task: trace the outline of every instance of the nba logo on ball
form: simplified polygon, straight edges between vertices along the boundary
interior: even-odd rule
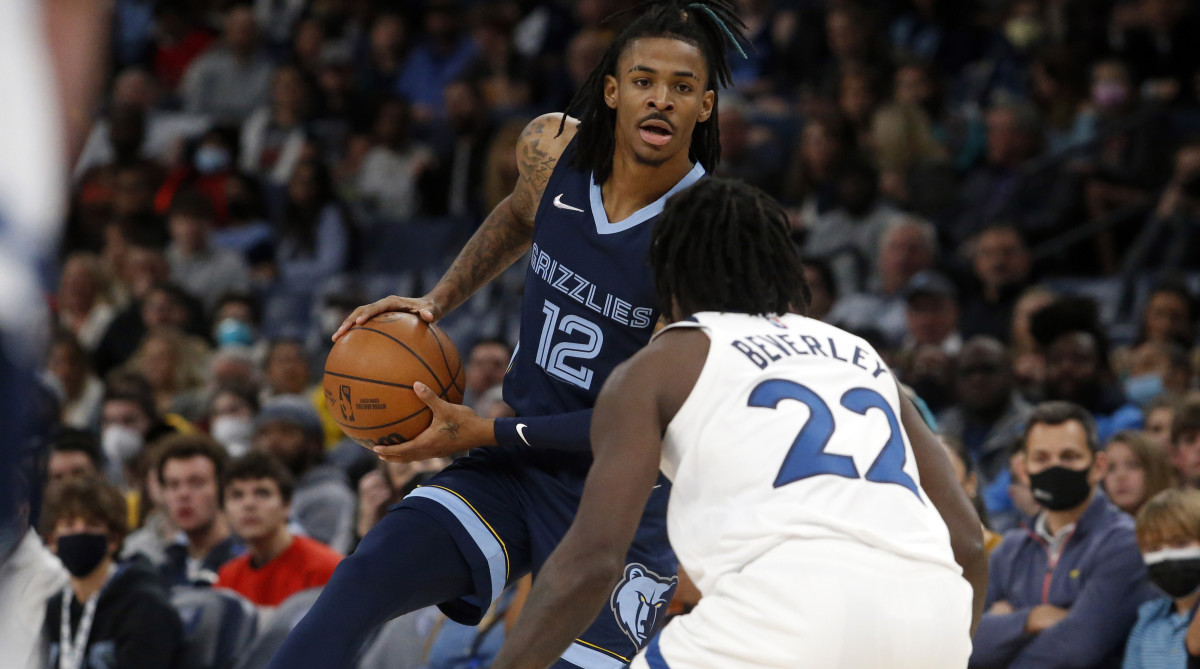
[[[410,313],[385,313],[352,328],[335,343],[326,361],[323,383],[324,396],[332,418],[346,435],[365,446],[402,443],[413,438],[431,424],[432,412],[414,392],[414,384],[420,382],[446,401],[456,403],[461,402],[464,385],[464,370],[456,348],[446,334]]]
[[[339,389],[339,405],[343,419],[351,423],[355,422],[354,412],[350,386],[346,385],[341,385]]]

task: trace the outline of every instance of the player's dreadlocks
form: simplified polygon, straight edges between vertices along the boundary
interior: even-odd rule
[[[810,296],[799,254],[789,235],[790,226],[782,206],[762,191],[733,179],[707,178],[671,197],[653,230],[650,255],[660,307],[665,314],[674,300],[684,314],[709,311],[761,314],[806,313]]]
[[[566,114],[580,119],[577,135],[577,151],[571,166],[593,172],[596,183],[604,183],[611,174],[615,142],[614,133],[616,112],[604,102],[605,75],[617,75],[617,61],[632,40],[650,37],[666,37],[680,40],[696,46],[704,56],[707,72],[706,90],[713,90],[715,95],[718,87],[729,87],[732,77],[725,53],[729,46],[744,54],[739,41],[747,41],[744,35],[745,26],[729,0],[677,0],[666,2],[660,0],[626,10],[642,12],[609,46],[602,59],[568,105],[558,133],[564,128]],[[710,171],[716,167],[720,152],[717,106],[715,98],[710,118],[696,127],[693,134],[689,156]]]

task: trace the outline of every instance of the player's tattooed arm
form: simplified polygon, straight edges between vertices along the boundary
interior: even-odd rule
[[[546,114],[527,124],[517,143],[516,152],[519,175],[513,191],[486,218],[429,296],[438,306],[441,314],[447,313],[464,302],[481,287],[497,276],[523,255],[531,246],[535,218],[542,195],[564,149],[574,134],[577,123],[569,118],[562,135],[556,134],[561,120],[561,114]]]
[[[360,325],[380,313],[397,311],[417,314],[428,323],[436,322],[468,299],[478,290],[518,260],[531,246],[535,219],[539,203],[551,176],[565,148],[575,134],[579,122],[568,117],[563,125],[561,114],[548,114],[535,119],[524,130],[516,146],[519,175],[514,191],[497,205],[481,224],[436,286],[425,296],[417,298],[392,295],[356,309],[345,319],[332,338],[335,342],[355,325]],[[563,133],[557,132],[561,124]]]

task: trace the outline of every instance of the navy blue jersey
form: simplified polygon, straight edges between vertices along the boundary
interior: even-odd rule
[[[504,400],[521,416],[545,416],[592,408],[603,384],[614,368],[642,348],[649,340],[659,316],[653,275],[647,259],[653,225],[669,197],[705,175],[699,163],[665,195],[618,223],[609,222],[602,201],[600,186],[594,183],[592,174],[571,167],[576,145],[574,138],[567,146],[547,184],[538,209],[524,291],[519,342],[504,383]]]

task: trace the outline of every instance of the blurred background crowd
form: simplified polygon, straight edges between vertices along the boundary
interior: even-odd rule
[[[384,468],[332,424],[318,383],[332,333],[352,308],[389,294],[422,295],[517,178],[514,144],[523,125],[541,113],[563,110],[622,23],[603,19],[637,4],[622,0],[115,0],[103,103],[72,173],[68,219],[50,301],[56,324],[42,374],[63,407],[49,457],[49,481],[99,473],[123,495],[123,513],[83,515],[94,524],[125,527],[124,555],[140,554],[172,585],[212,583],[231,558],[268,551],[273,535],[221,509],[240,480],[270,480],[285,511],[270,527],[346,554],[386,507],[437,465]],[[993,530],[1003,531],[1037,515],[1018,445],[1034,405],[1047,399],[1075,402],[1097,421],[1099,446],[1124,439],[1122,467],[1110,451],[1108,497],[1129,515],[1164,487],[1200,484],[1200,409],[1195,398],[1200,277],[1200,10],[1185,0],[737,0],[753,41],[733,63],[735,87],[720,93],[721,162],[714,172],[758,185],[787,205],[814,297],[809,314],[866,337],[921,399],[956,453]],[[504,412],[498,389],[515,339],[525,265],[520,262],[442,322],[467,359],[467,402],[483,415]],[[71,519],[73,495],[103,509],[104,491],[62,489],[44,520]],[[439,640],[445,628],[430,616],[396,637]],[[379,657],[439,658],[437,643],[421,641],[408,653],[384,649]],[[457,643],[476,653],[489,626]]]

